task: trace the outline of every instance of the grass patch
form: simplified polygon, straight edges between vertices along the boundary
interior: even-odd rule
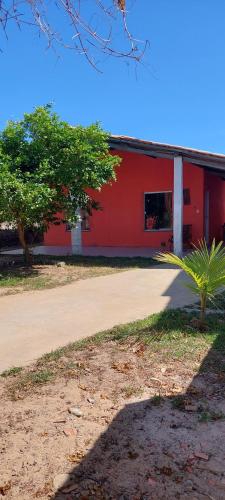
[[[209,411],[202,411],[198,418],[198,420],[199,422],[204,423],[216,421],[221,420],[225,420],[225,415],[223,412]]]
[[[27,379],[28,383],[31,383],[31,385],[36,384],[43,384],[51,380],[54,374],[50,371],[48,370],[45,370],[37,372],[27,374]]]
[[[160,405],[164,402],[164,398],[160,395],[156,395],[151,398],[151,403],[152,405],[157,407],[162,406]]]
[[[24,282],[24,278],[15,274],[16,275],[9,275],[6,274],[5,276],[3,275],[0,276],[0,286],[3,287],[14,287],[19,285],[23,283]]]
[[[56,286],[68,284],[72,281],[72,277],[66,275],[62,277],[57,275],[57,272],[53,272],[49,275],[46,273],[41,271],[40,274],[38,269],[34,269],[30,270],[26,269],[13,269],[10,274],[9,272],[1,273],[0,278],[0,288],[6,288],[13,291],[18,291],[38,290],[57,287]]]
[[[73,279],[66,275],[65,279],[61,280],[55,278],[44,276],[40,276],[33,279],[27,280],[23,285],[24,290],[28,291],[29,290],[38,290],[54,288],[55,287],[64,285],[69,284],[72,280]]]
[[[9,393],[12,399],[16,399],[28,391],[29,389],[45,384],[53,379],[54,375],[53,371],[47,370],[41,370],[27,371],[24,369],[15,381],[15,382],[9,385]]]
[[[172,407],[177,410],[184,411],[185,409],[186,400],[185,396],[181,395],[179,395],[172,399]]]
[[[133,396],[137,396],[141,395],[142,391],[142,388],[140,387],[135,387],[131,385],[127,385],[121,388],[121,390],[122,394],[127,398],[129,398]]]
[[[66,353],[66,349],[70,346],[66,346],[66,347],[60,348],[50,352],[51,353],[47,353],[40,358],[37,362],[37,364],[45,364],[45,363],[57,361],[59,359]]]
[[[22,367],[13,367],[9,369],[4,371],[1,373],[1,377],[5,378],[7,377],[14,376],[16,375],[22,371]]]

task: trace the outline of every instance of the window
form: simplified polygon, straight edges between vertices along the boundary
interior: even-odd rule
[[[171,229],[172,225],[172,192],[156,192],[154,193],[145,193],[144,197],[145,209],[145,230],[149,231],[154,230],[160,230]]]
[[[183,188],[183,201],[184,205],[190,205],[191,203],[190,190],[189,188],[185,188],[184,190]]]
[[[81,220],[81,230],[84,231],[89,231],[90,229],[90,219],[88,211],[86,209],[82,209],[80,210]]]
[[[88,211],[84,209],[81,209],[80,212],[81,221],[80,219],[81,226],[81,230],[84,231],[89,231],[90,229],[90,220]],[[69,232],[76,226],[69,224],[71,223],[66,222],[65,224],[67,233],[69,230]]]

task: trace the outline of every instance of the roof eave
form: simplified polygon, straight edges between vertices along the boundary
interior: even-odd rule
[[[155,143],[148,141],[143,141],[138,139],[115,136],[111,136],[109,141],[111,149],[114,149],[141,154],[156,158],[167,158],[172,159],[176,156],[182,156],[186,162],[204,167],[216,169],[223,171],[225,171],[225,156],[198,150],[165,144]]]

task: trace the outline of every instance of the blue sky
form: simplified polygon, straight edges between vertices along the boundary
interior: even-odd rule
[[[156,141],[165,142],[225,153],[225,4],[224,0],[153,0],[131,0],[133,6],[128,18],[131,29],[138,38],[149,39],[151,45],[144,62],[137,69],[137,76],[133,67],[119,61],[110,58],[100,64],[103,74],[96,73],[82,57],[69,51],[61,51],[59,60],[51,49],[45,50],[45,40],[40,40],[32,30],[25,28],[21,32],[14,26],[10,26],[8,42],[1,34],[0,41],[1,91],[0,128],[4,126],[7,119],[20,119],[24,111],[31,111],[34,106],[53,101],[56,110],[62,118],[73,124],[79,123],[85,125],[99,120],[106,130],[116,134],[130,135]],[[60,26],[62,31],[68,31],[64,20]]]

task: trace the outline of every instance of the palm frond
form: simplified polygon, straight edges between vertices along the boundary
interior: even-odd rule
[[[222,242],[216,245],[215,240],[213,240],[210,250],[208,248],[205,240],[200,240],[199,246],[195,246],[193,252],[182,258],[178,257],[172,253],[161,253],[156,257],[159,262],[170,263],[178,266],[191,278],[194,283],[187,286],[195,293],[205,293],[209,296],[213,297],[217,290],[225,286],[225,249]]]

